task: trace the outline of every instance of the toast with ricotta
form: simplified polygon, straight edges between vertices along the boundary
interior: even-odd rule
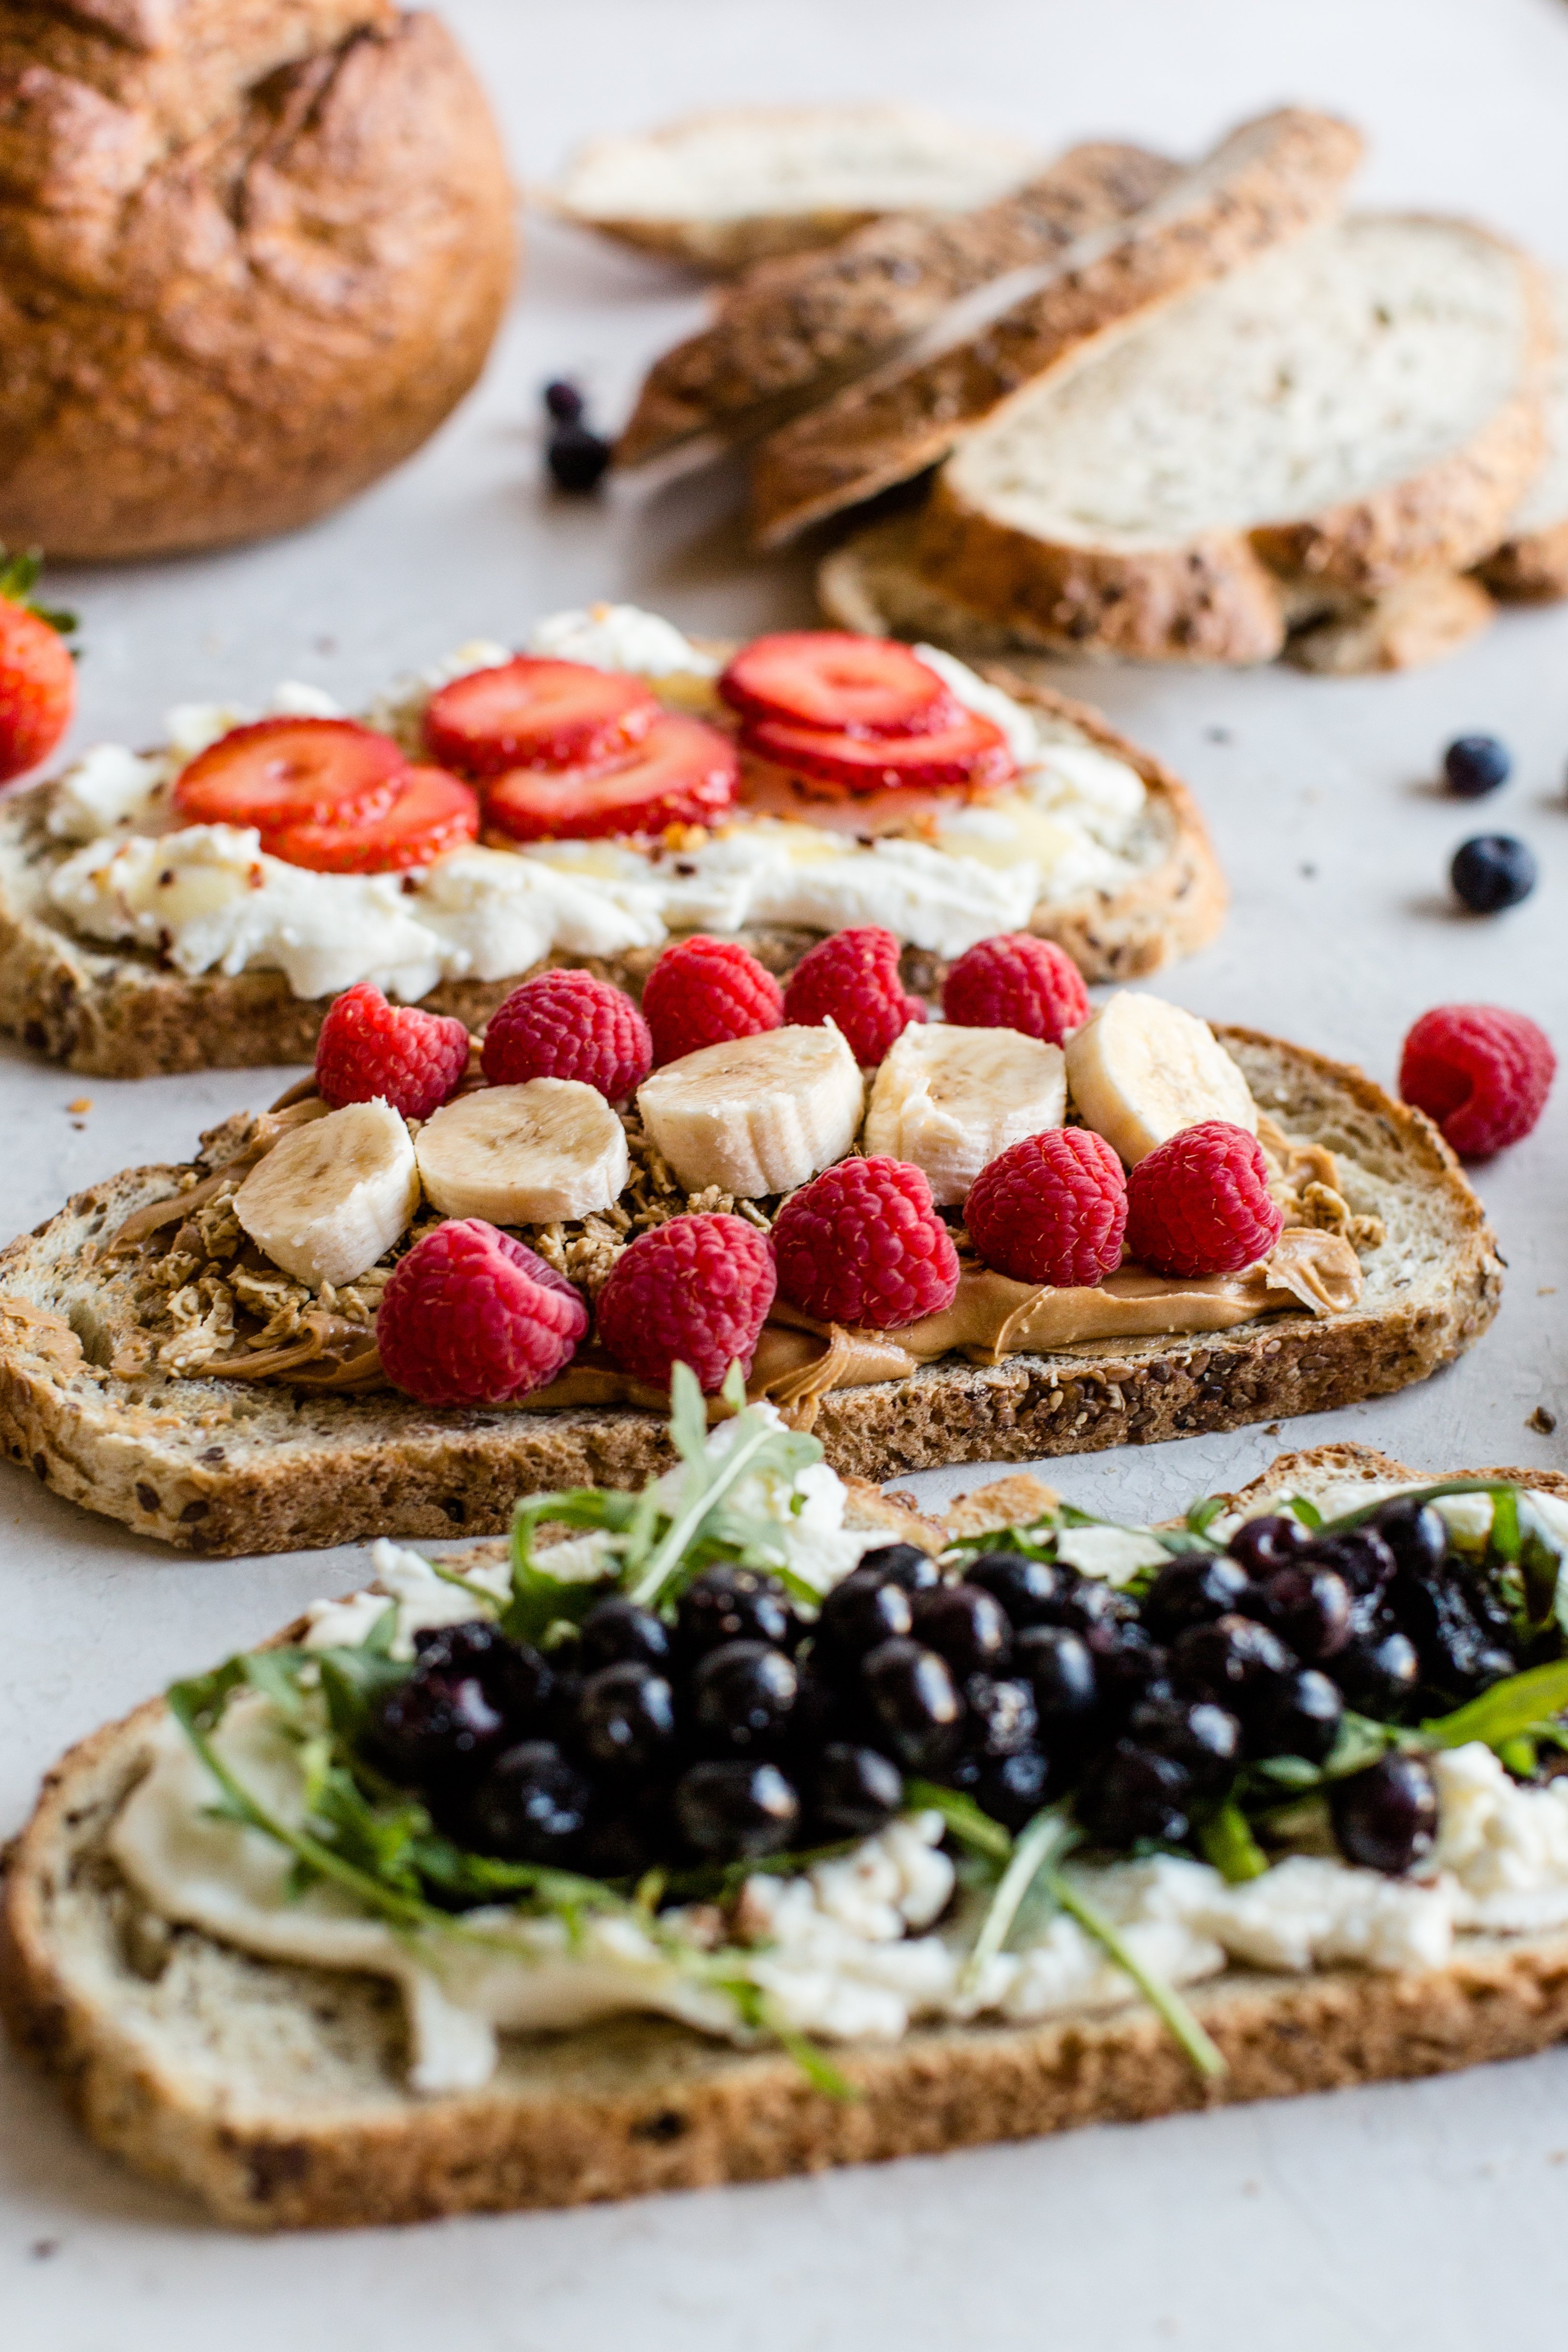
[[[434,1409],[390,1389],[374,1353],[376,1303],[402,1241],[368,1275],[325,1299],[245,1245],[231,1201],[248,1171],[322,1102],[291,1098],[292,1109],[225,1123],[190,1166],[138,1169],[89,1188],[0,1256],[0,1448],[57,1493],[162,1540],[211,1554],[283,1550],[381,1536],[498,1530],[517,1493],[588,1484],[635,1487],[667,1458],[664,1402],[587,1346],[557,1379],[512,1407]],[[1484,1210],[1431,1124],[1352,1068],[1244,1029],[1220,1028],[1222,1096],[1191,1104],[1165,1130],[1212,1115],[1256,1121],[1270,1155],[1286,1228],[1269,1264],[1214,1283],[1144,1285],[1133,1268],[1096,1290],[1043,1290],[973,1267],[952,1310],[905,1328],[858,1333],[774,1310],[758,1340],[751,1388],[817,1435],[838,1473],[875,1481],[942,1463],[1037,1458],[1159,1440],[1333,1408],[1422,1380],[1471,1345],[1497,1312],[1502,1273]],[[556,1269],[596,1293],[631,1233],[675,1213],[745,1208],[765,1228],[778,1202],[739,1200],[777,1178],[732,1174],[716,1187],[701,1163],[678,1179],[649,1147],[647,1087],[629,1128],[635,1164],[614,1226],[600,1216],[524,1230]],[[893,1055],[915,1117],[888,1149],[924,1166],[952,1150],[940,1116],[922,1143],[920,1087]],[[1111,1004],[1186,1025],[1212,1057],[1215,1042],[1191,1015],[1128,994]],[[782,1028],[743,1046],[814,1039],[824,1048],[836,1031]],[[977,1149],[983,1160],[1012,1137],[999,1129]],[[1036,1126],[1065,1116],[1060,1076],[1056,1108],[1039,1110]],[[787,1192],[811,1171],[807,1162],[777,1180]],[[836,1067],[798,1081],[837,1087]]]
[[[985,1819],[961,1801],[947,1812],[903,1818],[846,1860],[722,1896],[736,1942],[726,1957],[792,2012],[820,2017],[816,2055],[728,2024],[700,1987],[704,1954],[724,1920],[707,1911],[666,1914],[685,1923],[685,1990],[647,1913],[588,1927],[578,1951],[547,1927],[515,1992],[555,2000],[555,2031],[521,2030],[505,2017],[498,1955],[508,1913],[479,1915],[491,1976],[434,1974],[406,1930],[354,1926],[354,1899],[288,1893],[277,1845],[235,1827],[264,1750],[233,1745],[214,1820],[211,1783],[159,1699],[75,1747],[49,1776],[31,1822],[9,1850],[0,1919],[0,2001],[13,2034],[56,2078],[87,2134],[130,2165],[248,2230],[386,2225],[463,2211],[567,2205],[932,2153],[1246,2100],[1418,2077],[1540,2052],[1568,2032],[1568,1815],[1561,1781],[1518,1785],[1497,1760],[1511,1746],[1497,1709],[1427,1725],[1437,1831],[1416,1878],[1326,1855],[1305,1817],[1265,1856],[1232,1819],[1219,1866],[1170,1858],[1058,1873],[1043,1924],[998,1894],[979,1923],[930,1839]],[[378,1548],[381,1584],[348,1603],[319,1603],[262,1654],[245,1705],[298,1688],[288,1661],[370,1643],[377,1621],[408,1628],[493,1613],[508,1580],[500,1546],[450,1552],[439,1584],[427,1565]],[[1312,1524],[1427,1488],[1420,1473],[1355,1444],[1281,1456],[1242,1493],[1217,1498],[1186,1525],[1223,1531],[1282,1507]],[[1146,1585],[1162,1537],[1090,1528],[1068,1540],[1057,1496],[1018,1478],[914,1535],[927,1549],[1007,1544],[1020,1521],[1048,1557],[1105,1538],[1092,1581],[1131,1543]],[[1562,1577],[1568,1480],[1515,1470],[1469,1474],[1505,1489],[1516,1538],[1530,1507],[1533,1557]],[[1447,1537],[1469,1560],[1504,1543],[1498,1492],[1453,1494]],[[839,1514],[822,1591],[861,1549],[854,1503]],[[205,1722],[225,1704],[216,1684],[184,1685],[182,1722]],[[1358,1763],[1304,1766],[1281,1786],[1308,1795]],[[276,1807],[287,1784],[276,1758],[262,1784]],[[581,2023],[562,2004],[580,1971]],[[1528,1675],[1501,1685],[1516,1715]]]
[[[1084,705],[999,672],[959,686],[993,710],[1000,690],[1045,766],[1071,752],[1039,815],[1019,803],[1031,838],[1004,835],[1005,848],[958,832],[944,841],[941,807],[918,795],[886,822],[906,848],[872,847],[843,828],[853,809],[802,801],[791,813],[809,861],[780,855],[738,870],[735,835],[669,854],[661,841],[564,843],[519,857],[484,845],[412,875],[322,875],[257,857],[243,843],[224,871],[267,880],[224,916],[239,929],[211,932],[209,852],[193,866],[187,930],[158,913],[165,883],[180,898],[183,865],[162,853],[205,835],[173,834],[160,801],[183,761],[246,714],[193,706],[175,713],[172,745],[142,760],[116,746],[91,751],[64,778],[9,794],[0,814],[0,1027],[83,1074],[136,1076],[214,1066],[276,1066],[308,1058],[331,994],[362,978],[478,1028],[521,978],[553,962],[581,963],[636,992],[665,937],[689,929],[739,936],[769,969],[783,975],[825,931],[875,919],[904,940],[908,985],[925,995],[938,992],[946,960],[988,933],[1029,925],[1067,949],[1090,980],[1141,978],[1208,941],[1224,914],[1224,882],[1196,803],[1177,777]],[[723,655],[629,607],[602,607],[539,625],[531,650],[644,676],[671,709],[720,718],[712,684]],[[464,668],[505,661],[504,646],[470,646],[370,714],[414,745],[431,690]],[[153,837],[128,895],[100,871],[100,856],[118,840],[134,854],[144,824]],[[330,714],[336,706],[314,689],[280,688],[277,707]],[[791,836],[788,825],[768,836],[776,851]]]

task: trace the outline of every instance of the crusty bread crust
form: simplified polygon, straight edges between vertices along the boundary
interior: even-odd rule
[[[1554,527],[1507,539],[1479,565],[1479,577],[1495,595],[1514,602],[1552,602],[1568,596],[1568,520],[1567,517]]]
[[[638,1409],[435,1410],[391,1392],[361,1398],[214,1379],[120,1378],[107,1368],[125,1336],[114,1328],[111,1277],[93,1265],[93,1253],[135,1206],[175,1192],[180,1171],[152,1167],[93,1186],[0,1255],[0,1449],[59,1494],[166,1541],[209,1554],[267,1552],[335,1544],[371,1535],[423,1536],[500,1530],[518,1493],[584,1484],[636,1486],[670,1460],[664,1418]],[[1304,1312],[1267,1318],[1220,1334],[1091,1344],[1077,1351],[1011,1358],[993,1368],[944,1360],[904,1380],[828,1392],[813,1427],[839,1472],[879,1483],[903,1472],[960,1461],[1020,1460],[1092,1451],[1334,1408],[1418,1381],[1469,1347],[1493,1318],[1502,1273],[1483,1208],[1432,1125],[1352,1068],[1242,1029],[1220,1029],[1261,1107],[1291,1134],[1333,1150],[1353,1203],[1384,1218],[1388,1238],[1366,1258],[1361,1306],[1319,1322]]]
[[[506,159],[483,93],[444,26],[432,14],[401,15],[384,0],[177,0],[171,7],[20,7],[0,9],[0,538],[77,560],[113,560],[225,544],[295,527],[331,509],[415,449],[477,378],[509,294],[516,257]]]
[[[73,1748],[48,1777],[32,1820],[9,1852],[0,1917],[0,2007],[15,2038],[49,2070],[91,2138],[142,2172],[200,2199],[222,2222],[254,2230],[382,2225],[464,2211],[572,2205],[666,2189],[766,2179],[1378,2080],[1420,2077],[1541,2051],[1568,2034],[1568,1935],[1463,1938],[1445,1969],[1378,1975],[1341,1967],[1291,1979],[1236,1968],[1187,1995],[1228,2063],[1222,2083],[1206,2090],[1152,2013],[1136,2004],[1024,2025],[918,2027],[899,2044],[833,2053],[854,2099],[824,2096],[778,2051],[738,2052],[663,2021],[629,2016],[565,2036],[506,2039],[497,2078],[480,2093],[413,2099],[404,2088],[402,2015],[392,1989],[373,1979],[255,1960],[188,1929],[139,1951],[139,1906],[103,1851],[109,1826],[144,1768],[160,1700]],[[1246,1494],[1359,1475],[1396,1479],[1419,1475],[1365,1448],[1348,1446],[1281,1457]],[[1563,1494],[1568,1481],[1547,1473],[1494,1473]]]
[[[734,438],[784,421],[783,401],[797,407],[847,380],[938,317],[948,302],[1011,268],[1049,257],[1091,228],[1136,213],[1176,177],[1176,166],[1140,148],[1098,142],[1073,148],[1018,192],[975,212],[953,216],[899,215],[874,221],[825,252],[805,253],[757,268],[720,299],[711,325],[663,355],[650,370],[615,451],[617,465],[634,467],[708,430]]]
[[[71,932],[55,915],[47,896],[47,878],[73,848],[48,836],[44,822],[51,787],[43,783],[9,795],[0,812],[0,1028],[83,1075],[132,1077],[212,1067],[273,1066],[310,1060],[329,999],[300,1000],[278,972],[208,973],[193,979],[163,967],[147,950],[95,947]],[[1111,728],[1098,711],[1043,687],[998,672],[996,678],[1024,701],[1069,724],[1136,770],[1148,789],[1149,863],[1121,890],[1092,890],[1039,912],[1033,928],[1065,947],[1091,982],[1145,977],[1207,943],[1218,929],[1228,902],[1225,882],[1196,801],[1170,770]],[[478,1029],[527,972],[497,980],[444,982],[423,1003]],[[804,929],[758,926],[740,936],[769,970],[783,977],[821,935]],[[637,995],[658,950],[650,948],[610,961],[573,959]],[[905,956],[905,984],[936,1001],[946,969],[940,958],[912,950]]]
[[[915,476],[1047,374],[1082,357],[1097,341],[1326,217],[1360,154],[1360,140],[1349,127],[1323,115],[1289,108],[1232,135],[1233,158],[1197,203],[1184,210],[1140,215],[1103,251],[1072,268],[1071,253],[1047,283],[966,340],[929,360],[892,363],[768,437],[758,448],[752,474],[752,519],[759,547],[785,544],[811,523]]]

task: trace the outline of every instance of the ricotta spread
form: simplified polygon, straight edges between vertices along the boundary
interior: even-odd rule
[[[952,958],[985,937],[1026,927],[1037,907],[1124,886],[1159,852],[1145,836],[1145,787],[1134,771],[1048,717],[1016,702],[938,648],[919,647],[961,700],[1001,725],[1021,769],[1018,784],[977,804],[923,795],[919,837],[856,832],[870,821],[862,805],[814,802],[809,820],[756,806],[683,848],[605,840],[455,851],[419,873],[366,877],[318,874],[262,855],[254,831],[178,824],[171,789],[183,766],[231,728],[263,715],[342,716],[329,694],[295,682],[278,687],[266,714],[234,705],[189,704],[170,711],[163,750],[143,755],[114,743],[91,747],[56,785],[46,824],[57,840],[76,845],[47,886],[53,908],[85,939],[151,949],[183,974],[279,970],[297,996],[317,997],[368,979],[390,995],[414,1002],[444,980],[511,978],[554,951],[611,958],[661,943],[671,930],[777,924],[829,931],[874,920],[918,948]],[[718,665],[663,617],[624,604],[548,615],[530,632],[529,651],[635,673],[703,697]],[[414,748],[424,702],[447,679],[510,658],[506,646],[482,640],[466,645],[371,709],[369,719]]]

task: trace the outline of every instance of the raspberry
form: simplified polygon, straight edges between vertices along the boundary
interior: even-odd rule
[[[1127,1211],[1127,1188],[1120,1160],[1104,1139],[1091,1129],[1058,1128],[1024,1139],[1005,1150],[983,1169],[966,1197],[965,1219],[974,1248],[987,1265],[1016,1280],[1061,1286],[1095,1286],[1120,1263]]]
[[[596,1088],[612,1104],[627,1098],[649,1074],[653,1060],[648,1026],[630,996],[583,971],[554,969],[521,984],[506,998],[488,1024],[482,1053],[484,1075],[493,1085],[511,1085],[546,1076],[580,1081]]]
[[[927,1180],[920,1168],[880,1156],[837,1162],[793,1195],[778,1215],[773,1234],[780,1292],[792,1306],[821,1320],[883,1329],[900,1327],[950,1306],[957,1286],[958,1261],[951,1234],[935,1210]]]
[[[643,1010],[652,1035],[654,1065],[659,1067],[701,1047],[781,1026],[783,1000],[778,982],[747,950],[737,943],[697,934],[665,948],[653,966],[643,990]]]
[[[784,1019],[789,1024],[818,1026],[831,1018],[843,1034],[858,1064],[866,1068],[881,1062],[908,1024],[926,1020],[925,1005],[904,992],[899,970],[899,944],[893,933],[876,925],[839,931],[809,950],[789,978],[783,998]]]
[[[1182,1130],[1151,1151],[1133,1171],[1127,1181],[1126,1247],[1133,1259],[1164,1276],[1187,1278],[1237,1272],[1268,1256],[1282,1229],[1282,1212],[1269,1194],[1270,1171],[1259,1143],[1244,1129],[1226,1121],[1208,1120]]]
[[[466,1067],[471,1039],[462,1021],[391,1004],[378,988],[361,982],[337,997],[328,1011],[319,1032],[316,1055],[316,1078],[321,1097],[332,1107],[382,1097],[405,1118],[425,1119],[454,1093]]]
[[[684,1361],[694,1370],[705,1393],[719,1390],[733,1360],[747,1373],[777,1286],[773,1255],[767,1235],[741,1218],[723,1213],[683,1215],[641,1234],[619,1258],[599,1297],[597,1338],[621,1370],[659,1388],[668,1387],[673,1364]]]
[[[949,971],[944,988],[944,1013],[949,1022],[960,1026],[1009,1027],[1047,1042],[1060,1044],[1066,1034],[1088,1019],[1091,1007],[1081,974],[1064,951],[1051,942],[1029,934],[1009,934],[984,940],[957,959]]]
[[[460,1405],[508,1402],[547,1383],[567,1364],[588,1328],[588,1311],[576,1288],[528,1247],[479,1218],[445,1222],[421,1238],[395,1268],[383,1292],[375,1327],[382,1369],[394,1385],[428,1405]]]
[[[1527,1015],[1488,1005],[1448,1005],[1427,1012],[1412,1026],[1403,1047],[1399,1082],[1401,1097],[1432,1118],[1453,1150],[1467,1157],[1483,1159],[1529,1135],[1542,1114],[1556,1068],[1555,1054],[1544,1032]]]

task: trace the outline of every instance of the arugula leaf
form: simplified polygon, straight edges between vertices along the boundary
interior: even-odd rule
[[[1216,1518],[1222,1514],[1225,1505],[1225,1497],[1213,1496],[1194,1502],[1186,1514],[1186,1524],[1190,1533],[1204,1537]]]
[[[966,1962],[961,1980],[967,1989],[978,1985],[986,1964],[1001,1950],[1031,1887],[1050,1864],[1062,1858],[1079,1840],[1079,1834],[1059,1808],[1049,1808],[1033,1817],[1012,1843],[1012,1852],[996,1886],[974,1945]]]
[[[1230,1885],[1243,1884],[1265,1874],[1270,1864],[1257,1843],[1244,1811],[1233,1800],[1221,1804],[1197,1824],[1198,1843],[1205,1857]]]
[[[789,1479],[822,1457],[821,1443],[807,1434],[780,1426],[753,1406],[737,1414],[729,1425],[734,1433],[727,1449],[719,1457],[709,1454],[706,1443],[687,1461],[679,1504],[640,1572],[628,1583],[628,1598],[642,1607],[656,1607],[686,1571],[695,1573],[696,1563],[686,1556],[697,1549],[717,1508],[747,1477],[768,1471]]]
[[[1143,1966],[1109,1919],[1075,1885],[1048,1863],[1039,1874],[1061,1907],[1106,1951],[1108,1957],[1127,1975],[1160,2017],[1199,2075],[1212,2082],[1228,2072],[1224,2056],[1177,1990]]]
[[[1303,1525],[1315,1531],[1328,1531],[1320,1509],[1307,1497],[1298,1494],[1285,1498],[1284,1507],[1299,1518]],[[1338,1522],[1333,1525],[1337,1529]]]
[[[1402,1492],[1396,1499],[1424,1504],[1463,1494],[1488,1494],[1495,1497],[1515,1491],[1504,1482],[1473,1478],[1453,1478]],[[1369,1522],[1393,1497],[1385,1495],[1325,1522],[1316,1514],[1310,1522],[1327,1535],[1349,1532]]]
[[[1448,1749],[1476,1740],[1495,1748],[1552,1722],[1568,1709],[1568,1657],[1505,1678],[1448,1716],[1422,1723],[1419,1728],[1419,1744]]]
[[[377,1702],[405,1680],[411,1670],[409,1663],[392,1659],[382,1648],[371,1649],[368,1643],[361,1648],[335,1648],[311,1654],[319,1665],[321,1689],[331,1730],[340,1739],[352,1746],[363,1736]],[[395,1618],[395,1611],[387,1612],[388,1618]]]
[[[971,1851],[1005,1865],[1011,1856],[1014,1843],[1006,1829],[962,1793],[918,1779],[905,1783],[905,1801],[912,1808],[938,1811],[954,1835]]]

